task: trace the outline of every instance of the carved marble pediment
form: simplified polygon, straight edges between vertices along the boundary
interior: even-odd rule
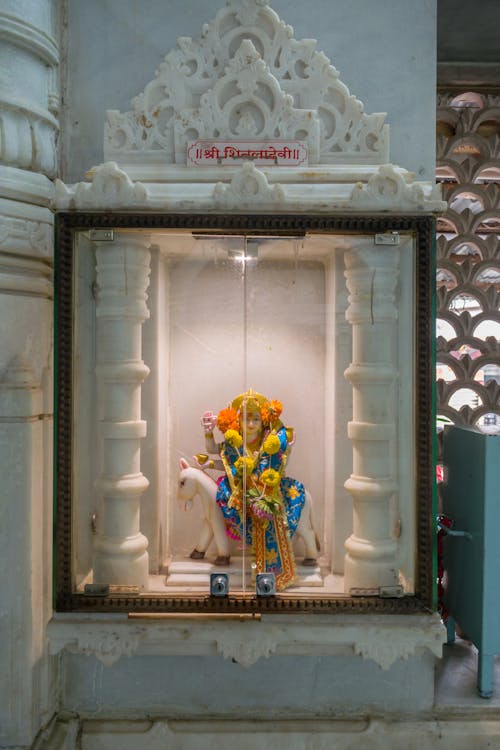
[[[251,134],[271,138],[303,139],[310,144],[310,164],[381,164],[388,161],[389,136],[384,114],[365,114],[362,103],[351,94],[326,56],[316,50],[315,39],[297,40],[293,38],[293,29],[282,21],[264,0],[227,0],[226,7],[220,10],[212,22],[205,25],[199,39],[179,38],[175,49],[167,55],[156,73],[155,79],[132,101],[133,108],[130,112],[108,111],[105,129],[105,159],[124,164],[141,162],[146,154],[157,163],[186,165],[186,141],[204,137],[237,138]]]
[[[307,142],[310,163],[317,164],[319,159],[320,123],[316,111],[294,108],[292,96],[284,92],[251,41],[247,39],[242,41],[234,57],[229,63],[224,73],[211,90],[202,96],[198,108],[181,111],[176,117],[174,127],[174,138],[176,150],[175,159],[179,164],[185,161],[188,141],[195,139],[211,139],[234,140],[251,138],[261,140],[284,139],[298,139]]]
[[[198,39],[179,37],[176,48],[165,57],[154,78],[134,100],[131,112],[107,111],[103,164],[91,170],[90,181],[67,186],[56,180],[55,207],[65,210],[209,211],[286,212],[440,212],[445,206],[432,182],[416,182],[412,173],[389,163],[389,133],[384,114],[366,114],[360,101],[350,94],[326,56],[316,50],[315,39],[294,40],[292,28],[283,22],[264,0],[226,0],[226,4],[203,29]],[[188,144],[215,144],[219,141],[226,144],[298,144],[309,159],[286,165],[276,160],[262,163],[216,158],[199,163],[187,158]]]
[[[132,180],[115,162],[107,162],[91,170],[91,181],[68,186],[57,179],[55,185],[55,204],[59,210],[112,210],[191,211],[195,210],[220,211],[243,210],[253,212],[293,212],[308,211],[320,213],[330,213],[334,211],[367,212],[407,211],[416,212],[442,212],[447,205],[441,199],[440,186],[427,183],[415,183],[411,173],[391,165],[384,165],[361,174],[362,180],[352,184],[353,175],[346,171],[336,173],[339,181],[315,185],[313,172],[309,183],[298,180],[296,172],[282,182],[272,180],[271,170],[260,170],[250,161],[233,168],[218,167],[207,182],[180,181],[157,184]]]

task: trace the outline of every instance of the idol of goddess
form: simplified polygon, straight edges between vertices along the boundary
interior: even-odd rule
[[[280,418],[283,404],[250,390],[233,400],[230,406],[221,410],[217,416],[212,412],[205,412],[202,418],[207,454],[218,454],[219,460],[209,460],[206,454],[198,454],[197,459],[200,466],[223,469],[224,473],[218,482],[216,501],[223,514],[227,533],[231,538],[244,541],[251,546],[255,573],[270,572],[275,573],[277,590],[282,590],[299,582],[292,542],[306,499],[304,484],[284,474],[294,437],[292,429],[284,426]],[[217,445],[214,436],[215,425],[223,435],[223,441]],[[316,560],[310,559],[304,563],[315,564]]]

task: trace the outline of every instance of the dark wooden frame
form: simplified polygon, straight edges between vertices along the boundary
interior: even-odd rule
[[[55,563],[55,608],[60,611],[126,612],[184,612],[189,614],[283,612],[340,613],[387,613],[400,614],[432,611],[435,607],[435,570],[434,387],[434,252],[435,222],[431,216],[395,215],[344,215],[174,214],[90,213],[68,212],[56,214],[55,293],[56,336],[55,341],[55,517],[54,521]],[[270,598],[236,594],[225,598],[212,598],[208,595],[183,596],[153,593],[98,596],[74,592],[72,586],[72,459],[73,379],[73,249],[75,232],[89,229],[170,229],[231,234],[296,235],[309,232],[335,234],[374,234],[390,230],[414,234],[417,240],[416,259],[415,303],[416,347],[415,355],[416,491],[417,566],[415,582],[415,594],[397,598],[338,595],[307,597],[286,593]]]

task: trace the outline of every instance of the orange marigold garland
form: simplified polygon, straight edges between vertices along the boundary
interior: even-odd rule
[[[281,402],[277,400],[270,400],[262,406],[261,411],[262,420],[264,425],[268,426],[278,419],[281,414],[283,407]]]
[[[220,410],[217,419],[217,426],[222,433],[226,433],[230,429],[238,431],[239,429],[239,419],[238,414],[236,410],[230,407]]]

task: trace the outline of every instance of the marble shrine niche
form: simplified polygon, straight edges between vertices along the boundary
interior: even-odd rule
[[[263,0],[229,0],[196,40],[182,37],[127,113],[108,111],[104,137],[104,164],[91,169],[89,182],[56,185],[59,249],[57,476],[57,593],[59,609],[149,609],[183,611],[335,610],[409,612],[432,606],[431,335],[431,249],[434,213],[444,208],[438,190],[389,162],[389,130],[384,114],[366,114],[314,40],[294,40],[293,32]],[[229,575],[229,596],[210,594],[211,576]],[[275,594],[259,596],[256,575],[274,574]]]

